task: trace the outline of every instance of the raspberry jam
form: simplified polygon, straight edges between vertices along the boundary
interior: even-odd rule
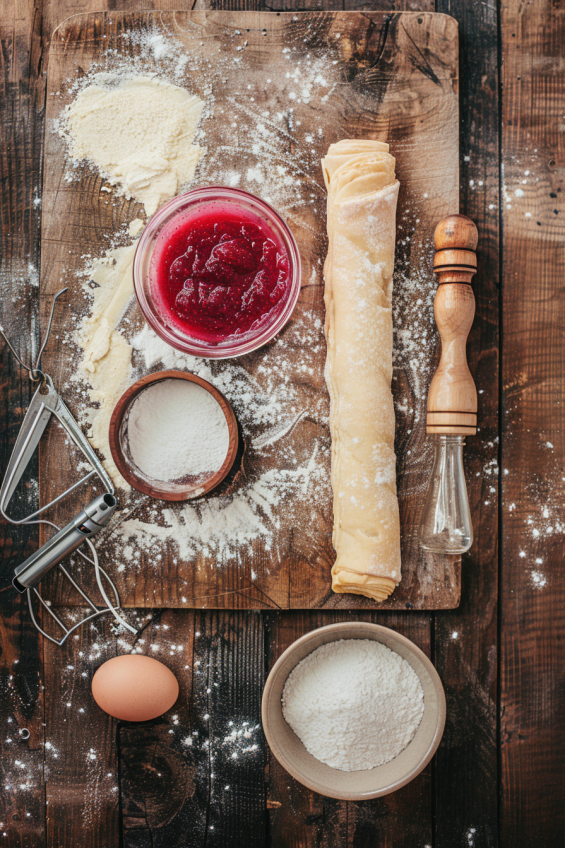
[[[191,337],[213,344],[232,338],[237,338],[271,324],[288,300],[291,284],[288,253],[285,246],[271,228],[268,222],[248,209],[219,201],[211,201],[195,209],[180,212],[165,225],[157,237],[151,260],[150,273],[160,300],[160,308],[166,321]]]

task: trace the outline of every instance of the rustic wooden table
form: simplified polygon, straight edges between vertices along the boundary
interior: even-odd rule
[[[565,838],[565,735],[563,731],[565,662],[565,574],[561,568],[565,446],[563,370],[565,166],[563,123],[565,11],[561,0],[485,0],[375,0],[369,8],[445,12],[459,20],[461,55],[461,211],[475,219],[480,232],[477,314],[468,349],[480,395],[480,434],[468,444],[467,455],[476,542],[463,563],[462,603],[458,610],[432,613],[363,613],[357,616],[399,629],[430,654],[446,687],[448,716],[444,738],[434,762],[409,786],[383,799],[353,805],[313,795],[291,779],[268,754],[259,728],[261,689],[270,664],[291,641],[311,628],[351,616],[348,612],[274,613],[162,610],[147,618],[144,647],[157,644],[173,669],[192,668],[174,725],[118,726],[90,708],[88,668],[121,650],[108,635],[88,630],[61,652],[40,640],[21,601],[8,586],[12,567],[36,544],[36,538],[2,527],[0,699],[1,755],[0,833],[6,845],[98,848],[160,846],[387,846],[417,848],[561,846]],[[29,326],[36,327],[46,71],[50,34],[67,15],[104,8],[137,9],[132,0],[34,0],[11,0],[1,17],[0,179],[2,320],[19,329],[20,351],[29,357]],[[5,466],[30,394],[28,382],[3,347],[1,467]],[[225,0],[224,7],[271,10],[367,9],[355,0],[262,5],[261,0]],[[204,8],[202,1],[156,0],[144,8]],[[184,740],[196,732],[210,741],[191,752]]]

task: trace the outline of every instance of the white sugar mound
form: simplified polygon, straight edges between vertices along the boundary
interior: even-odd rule
[[[203,386],[180,379],[167,379],[146,387],[132,404],[128,419],[128,437],[132,458],[139,469],[150,479],[160,481],[172,481],[190,476],[210,475],[220,470],[228,452],[229,444],[229,429],[223,410],[216,399]]]

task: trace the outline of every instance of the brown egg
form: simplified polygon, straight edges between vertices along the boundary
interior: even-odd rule
[[[143,655],[122,655],[109,660],[99,667],[92,680],[92,694],[97,704],[108,714],[122,720],[136,722],[145,721],[158,717],[170,709],[178,698],[179,686],[174,674],[167,667],[157,660]]]

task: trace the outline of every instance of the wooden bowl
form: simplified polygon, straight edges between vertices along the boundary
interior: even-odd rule
[[[386,627],[366,622],[344,622],[323,627],[310,632],[293,643],[276,662],[267,679],[262,700],[262,719],[264,731],[271,750],[280,763],[296,780],[319,794],[338,799],[354,801],[369,799],[389,794],[408,783],[424,769],[437,749],[444,730],[446,710],[444,690],[440,678],[432,663],[419,648],[407,638]],[[385,764],[369,770],[347,772],[335,769],[315,759],[307,750],[283,717],[281,699],[285,683],[292,670],[310,653],[328,642],[347,639],[370,639],[380,642],[403,657],[417,673],[424,692],[424,715],[414,737],[408,745],[396,758]]]
[[[169,370],[150,374],[136,382],[126,390],[117,403],[111,417],[109,431],[109,440],[112,456],[117,467],[127,482],[137,490],[154,498],[170,501],[181,501],[203,496],[220,484],[229,472],[237,454],[239,437],[237,423],[232,407],[220,392],[207,381],[191,373],[173,370]],[[213,475],[203,481],[190,482],[168,486],[165,481],[149,481],[137,471],[135,465],[127,458],[122,445],[122,424],[131,405],[140,393],[150,385],[168,379],[181,379],[197,384],[209,392],[219,404],[225,416],[229,433],[229,444],[225,460],[220,469]]]

